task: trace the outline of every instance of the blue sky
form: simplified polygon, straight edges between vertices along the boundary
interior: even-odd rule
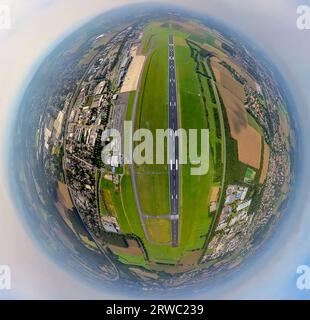
[[[310,173],[307,165],[310,152],[307,138],[310,133],[308,124],[310,107],[310,65],[308,56],[310,51],[310,30],[298,30],[296,26],[296,9],[298,4],[305,4],[310,1],[274,0],[239,0],[235,1],[223,0],[183,0],[175,2],[206,13],[217,18],[255,40],[276,64],[285,78],[296,101],[296,109],[294,113],[298,118],[302,141],[302,176],[298,185],[298,196],[292,210],[282,222],[274,238],[268,245],[264,253],[244,270],[228,280],[216,289],[200,293],[201,298],[296,298],[309,299],[310,291],[301,291],[296,288],[296,267],[301,264],[310,264],[310,212],[307,183]],[[0,31],[0,99],[2,114],[0,121],[1,138],[0,153],[5,154],[8,140],[8,126],[12,120],[12,112],[16,111],[16,104],[31,76],[44,56],[67,34],[92,17],[113,7],[107,0],[81,0],[7,0],[12,9],[13,28],[9,31]],[[9,264],[12,270],[12,291],[5,297],[26,298],[116,298],[88,287],[67,273],[47,258],[30,239],[15,210],[5,182],[5,161],[2,160],[0,170],[1,179],[0,190],[1,200],[0,207],[0,264]],[[115,0],[113,6],[131,3],[135,1]],[[0,298],[5,293],[0,291]],[[61,291],[57,284],[61,284]],[[70,10],[74,6],[75,10]]]

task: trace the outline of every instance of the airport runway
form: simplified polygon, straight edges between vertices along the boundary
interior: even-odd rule
[[[172,231],[172,246],[177,247],[179,243],[179,137],[172,132],[169,136],[169,167],[170,189],[170,208]],[[177,100],[176,77],[175,56],[173,35],[169,35],[169,62],[168,60],[169,67],[169,106],[168,110],[169,116],[168,115],[169,128],[175,132],[178,128],[178,105]]]

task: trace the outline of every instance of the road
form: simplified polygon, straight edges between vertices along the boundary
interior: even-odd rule
[[[176,77],[175,55],[174,48],[174,44],[173,35],[169,35],[169,58],[168,56],[169,73],[168,71],[169,76],[168,83],[169,87],[168,116],[168,126],[171,130],[169,136],[169,170],[170,202],[171,225],[172,231],[172,239],[171,243],[173,247],[177,247],[179,243],[179,137],[175,135],[175,131],[178,130],[178,104],[177,100]]]

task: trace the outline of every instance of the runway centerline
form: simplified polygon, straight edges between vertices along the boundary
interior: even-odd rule
[[[169,168],[170,188],[170,209],[172,233],[172,240],[171,242],[173,247],[177,247],[179,244],[179,174],[178,170],[179,156],[179,140],[177,135],[173,134],[169,138],[169,163],[171,164]],[[175,55],[173,35],[169,35],[169,52],[168,61],[169,67],[168,71],[169,75],[169,104],[168,117],[169,129],[175,131],[179,128],[178,119],[178,108],[177,97],[176,78]]]

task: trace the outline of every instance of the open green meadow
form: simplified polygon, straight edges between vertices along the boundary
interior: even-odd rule
[[[200,56],[198,51],[195,59],[192,50],[186,40],[190,36],[181,30],[172,29],[171,24],[163,27],[158,24],[153,24],[148,27],[144,40],[144,52],[153,50],[159,34],[161,39],[162,55],[156,57],[166,61],[165,68],[161,72],[165,74],[163,93],[159,96],[165,96],[165,101],[161,102],[166,105],[163,114],[152,121],[151,129],[163,128],[162,124],[167,125],[167,104],[168,98],[166,90],[168,89],[167,68],[168,48],[168,38],[170,33],[174,34],[179,101],[179,111],[180,127],[186,130],[193,129],[210,129],[210,157],[208,174],[201,176],[194,176],[190,174],[191,164],[180,165],[181,185],[180,240],[179,247],[164,250],[164,246],[160,246],[171,258],[174,252],[178,258],[194,250],[203,248],[208,231],[214,218],[209,212],[210,193],[213,185],[218,185],[220,181],[216,176],[220,177],[222,172],[222,135],[217,112],[218,105],[212,99],[213,92],[211,92],[208,82],[209,75],[204,65],[207,63],[205,58]],[[143,181],[142,187],[156,183],[149,177]],[[154,82],[150,77],[149,64],[143,73],[147,76],[147,81]],[[145,201],[152,202],[152,196],[144,190]],[[160,211],[155,207],[157,214],[165,213],[164,209]],[[159,68],[157,63],[155,67],[157,72]],[[163,190],[165,185],[158,186]],[[167,195],[170,190],[164,190]],[[161,124],[157,122],[160,117]],[[150,90],[155,90],[153,85]],[[147,92],[142,87],[143,93]],[[155,179],[163,179],[159,176]],[[167,175],[165,179],[169,180]]]
[[[136,129],[142,128],[149,129],[155,137],[156,129],[168,129],[168,46],[169,30],[162,28],[156,23],[149,25],[145,32],[143,40],[145,54],[147,54],[147,59],[143,74],[138,103],[136,118]],[[144,164],[135,166],[136,178],[141,205],[143,210],[146,215],[154,215],[169,214],[170,210],[168,165],[164,164]],[[157,146],[153,145],[154,156]]]
[[[217,114],[217,104],[212,101],[212,93],[208,85],[208,77],[210,77],[205,67],[206,59],[200,55],[199,47],[195,49],[190,47],[188,42],[184,41],[176,41],[176,56],[179,99],[180,126],[186,130],[194,128],[199,129],[210,129],[210,142],[209,169],[208,174],[200,176],[194,176],[190,174],[191,165],[181,165],[181,176],[182,180],[181,197],[181,241],[188,251],[202,248],[205,244],[206,236],[213,220],[214,216],[209,212],[210,194],[212,186],[219,183],[217,176],[220,177],[222,173],[222,156],[221,143],[222,143],[220,126]],[[186,34],[182,35],[186,39]]]

